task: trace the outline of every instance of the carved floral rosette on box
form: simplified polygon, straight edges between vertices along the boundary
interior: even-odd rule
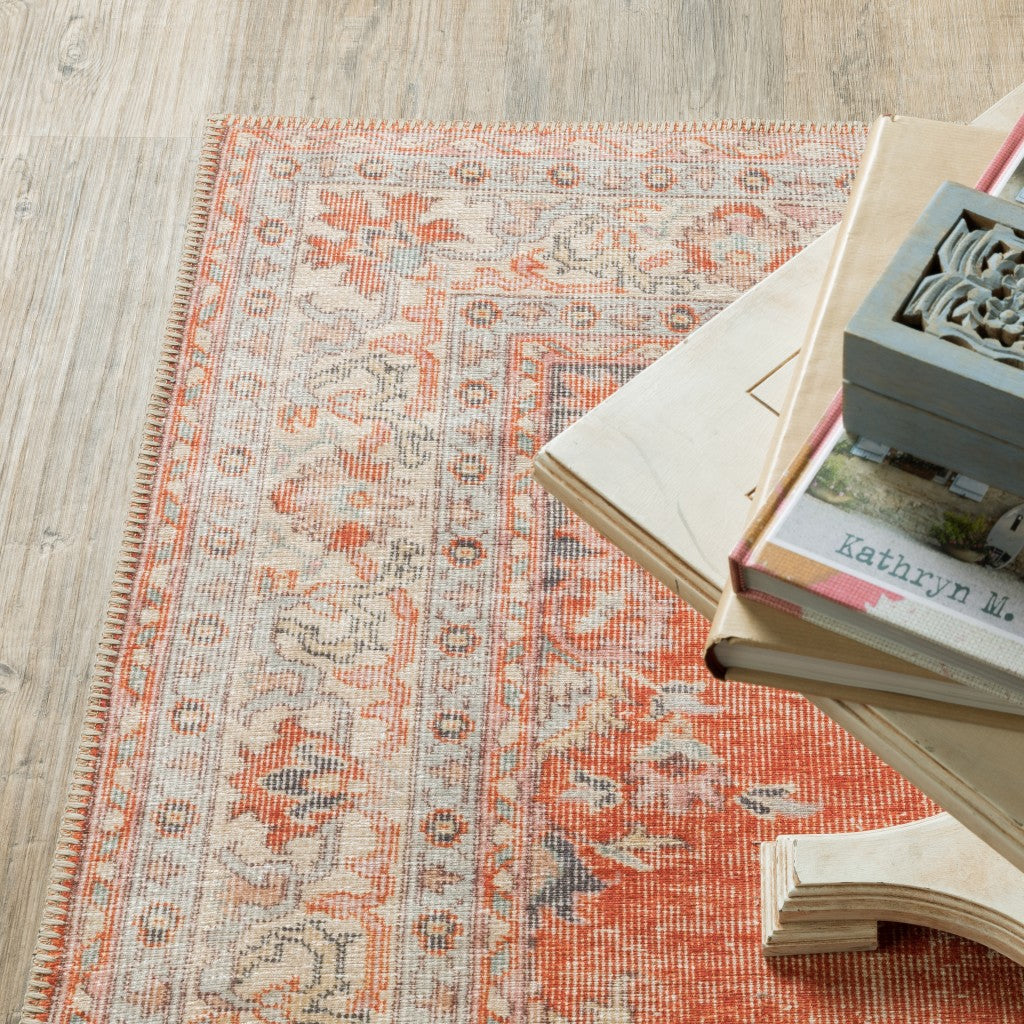
[[[1017,493],[1024,493],[1024,284],[1024,207],[948,181],[939,189],[882,276],[849,323],[844,338],[843,418],[849,432],[955,469],[977,480]]]

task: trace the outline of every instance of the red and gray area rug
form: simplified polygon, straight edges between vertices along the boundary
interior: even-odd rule
[[[541,444],[838,219],[865,133],[856,126],[466,126],[229,119],[210,128],[182,278],[134,511],[29,1001],[32,1019],[68,1022],[535,1024],[699,1024],[1020,1021],[1024,1010],[1019,968],[971,943],[913,928],[888,928],[880,953],[765,961],[760,953],[757,843],[780,832],[839,830],[908,821],[932,810],[923,798],[799,698],[711,681],[699,658],[705,623],[531,483],[531,460]]]

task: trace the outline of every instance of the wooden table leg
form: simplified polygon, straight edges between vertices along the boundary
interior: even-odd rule
[[[767,956],[875,949],[877,945],[877,921],[897,921],[935,928],[973,939],[1024,965],[1024,874],[946,813],[916,822],[867,832],[829,835],[783,835],[761,846],[763,951]]]

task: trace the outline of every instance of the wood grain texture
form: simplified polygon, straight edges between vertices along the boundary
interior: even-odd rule
[[[935,0],[840,5],[808,0],[199,0],[0,0],[0,551],[0,963],[0,1021],[17,1018],[120,536],[137,449],[170,300],[202,128],[208,115],[223,111],[393,118],[504,120],[870,119],[885,110],[962,120],[972,116],[1024,79],[1020,8],[1011,0],[982,5]]]
[[[900,3],[866,0],[856,3],[817,3],[812,0],[782,0],[781,32],[786,42],[786,103],[801,107],[803,116],[813,120],[838,120],[865,106],[875,114],[896,113],[945,120],[970,120],[986,105],[981,93],[990,90],[994,99],[1020,83],[1021,59],[1017,42],[1024,24],[1024,9],[1014,0],[993,0],[983,6],[957,0],[906,0]],[[968,105],[971,96],[981,100],[976,108]]]
[[[0,360],[0,431],[4,454],[0,467],[0,623],[0,833],[5,851],[0,859],[0,996],[6,1021],[20,1005],[69,777],[122,534],[143,418],[160,348],[163,315],[170,307],[194,162],[193,146],[188,140],[93,140],[74,138],[8,138],[0,162],[0,336],[5,340]]]
[[[1024,875],[946,813],[919,821],[867,832],[826,835],[784,835],[761,845],[763,948],[771,956],[876,949],[878,920],[897,921],[934,928],[973,939],[1024,965]]]
[[[139,0],[0,0],[0,50],[6,75],[0,83],[0,124],[8,134],[194,136],[207,114],[220,111],[373,117],[490,120],[677,120],[746,117],[779,120],[871,119],[883,112],[966,120],[1020,82],[1024,62],[1015,43],[1024,28],[1024,12],[1014,0],[997,0],[983,6],[956,0],[905,0],[901,3],[822,4],[819,0],[441,0],[181,0],[173,5]]]

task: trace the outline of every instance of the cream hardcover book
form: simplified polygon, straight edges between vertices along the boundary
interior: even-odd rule
[[[800,352],[811,319],[821,319],[817,301],[841,227],[848,225],[863,190],[857,186],[844,224],[828,231],[547,444],[534,460],[537,480],[709,619],[714,614],[726,575],[728,552],[745,527],[794,373],[801,377],[809,371]],[[989,131],[911,118],[882,118],[869,141],[858,182],[873,174],[876,163],[886,167],[897,192],[906,185],[923,196],[911,222],[943,177],[974,181],[1006,136]],[[841,354],[837,352],[814,374],[839,380]],[[670,449],[681,457],[652,466],[645,464],[645,452]],[[808,432],[825,410],[827,399],[805,421]],[[751,323],[771,323],[771,329],[751,338]],[[781,456],[780,472],[793,453]]]

